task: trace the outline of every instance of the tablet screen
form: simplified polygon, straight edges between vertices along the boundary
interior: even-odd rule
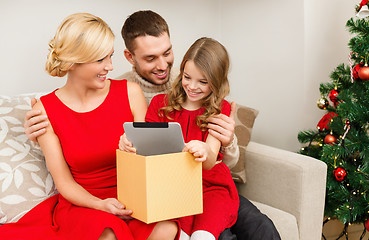
[[[133,146],[135,147],[138,154],[146,156],[164,154],[180,152],[184,149],[184,142],[181,127],[179,123],[175,122],[168,122],[170,123],[162,122],[125,122],[123,126],[128,140],[132,142]]]

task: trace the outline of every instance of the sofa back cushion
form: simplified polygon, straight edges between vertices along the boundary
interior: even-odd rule
[[[234,167],[230,169],[234,182],[246,183],[245,158],[245,153],[247,146],[250,141],[253,127],[255,120],[259,112],[258,110],[252,108],[237,104],[236,108],[235,119],[235,135],[237,136],[238,144],[240,155],[239,159],[237,163]]]
[[[41,94],[29,94],[10,97],[4,96],[0,96],[0,223],[15,222],[33,207],[45,199],[55,194],[56,190],[51,176],[46,167],[43,155],[40,149],[28,140],[24,132],[23,122],[26,112],[31,109],[30,102],[31,98],[41,96]]]

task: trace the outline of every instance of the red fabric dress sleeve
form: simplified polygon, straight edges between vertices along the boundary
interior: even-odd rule
[[[231,106],[229,102],[225,100],[223,100],[222,103],[221,113],[227,116],[230,116],[231,108]]]
[[[159,117],[159,110],[160,108],[165,106],[166,105],[165,96],[167,95],[163,94],[161,94],[154,96],[154,97],[151,101],[146,114],[145,121],[148,122],[164,122],[164,119],[161,117]]]
[[[221,113],[227,116],[230,116],[231,106],[229,102],[225,100],[223,100],[221,104]],[[223,159],[223,155],[219,150],[218,154],[217,161],[219,161]]]

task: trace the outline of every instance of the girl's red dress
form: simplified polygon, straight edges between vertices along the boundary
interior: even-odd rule
[[[239,204],[239,200],[238,193],[228,167],[221,161],[211,169],[202,171],[203,177],[203,213],[198,215],[185,217],[179,219],[182,230],[189,235],[198,230],[204,230],[213,234],[217,240],[221,232],[230,227],[236,222]],[[194,140],[206,141],[208,131],[201,131],[196,122],[196,117],[200,115],[204,112],[204,108],[192,111],[184,109],[180,111],[175,111],[170,114],[171,119],[159,116],[159,109],[167,105],[166,94],[161,94],[154,97],[151,102],[146,115],[146,122],[176,122],[180,123],[185,143]],[[222,103],[222,113],[229,116],[231,108],[228,102],[225,99]],[[222,155],[219,153],[218,160],[222,160]]]
[[[102,199],[117,197],[116,182],[116,151],[120,137],[123,133],[123,123],[127,121],[133,121],[133,116],[130,107],[127,92],[127,80],[111,80],[110,90],[104,102],[94,110],[82,113],[73,111],[61,102],[55,94],[55,91],[41,98],[51,124],[60,141],[64,155],[74,179],[90,193]],[[42,202],[30,211],[16,223],[11,223],[0,226],[0,239],[64,239],[84,239],[89,240],[98,239],[105,228],[113,229],[118,239],[127,240],[140,239],[145,240],[149,235],[156,224],[146,224],[137,220],[124,221],[116,216],[103,211],[75,206],[58,194]]]

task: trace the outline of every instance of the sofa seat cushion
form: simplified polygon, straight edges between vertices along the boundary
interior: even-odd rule
[[[286,240],[293,240],[300,239],[298,227],[296,217],[291,214],[281,210],[255,201],[251,201],[262,213],[266,215],[272,220],[280,235],[281,239]]]
[[[56,190],[51,176],[46,166],[43,155],[39,147],[34,147],[30,140],[25,136],[23,124],[26,112],[31,109],[30,103],[31,97],[39,97],[41,94],[28,94],[9,97],[5,96],[0,96],[0,223],[4,223],[15,222],[32,208],[45,199],[55,194]]]

